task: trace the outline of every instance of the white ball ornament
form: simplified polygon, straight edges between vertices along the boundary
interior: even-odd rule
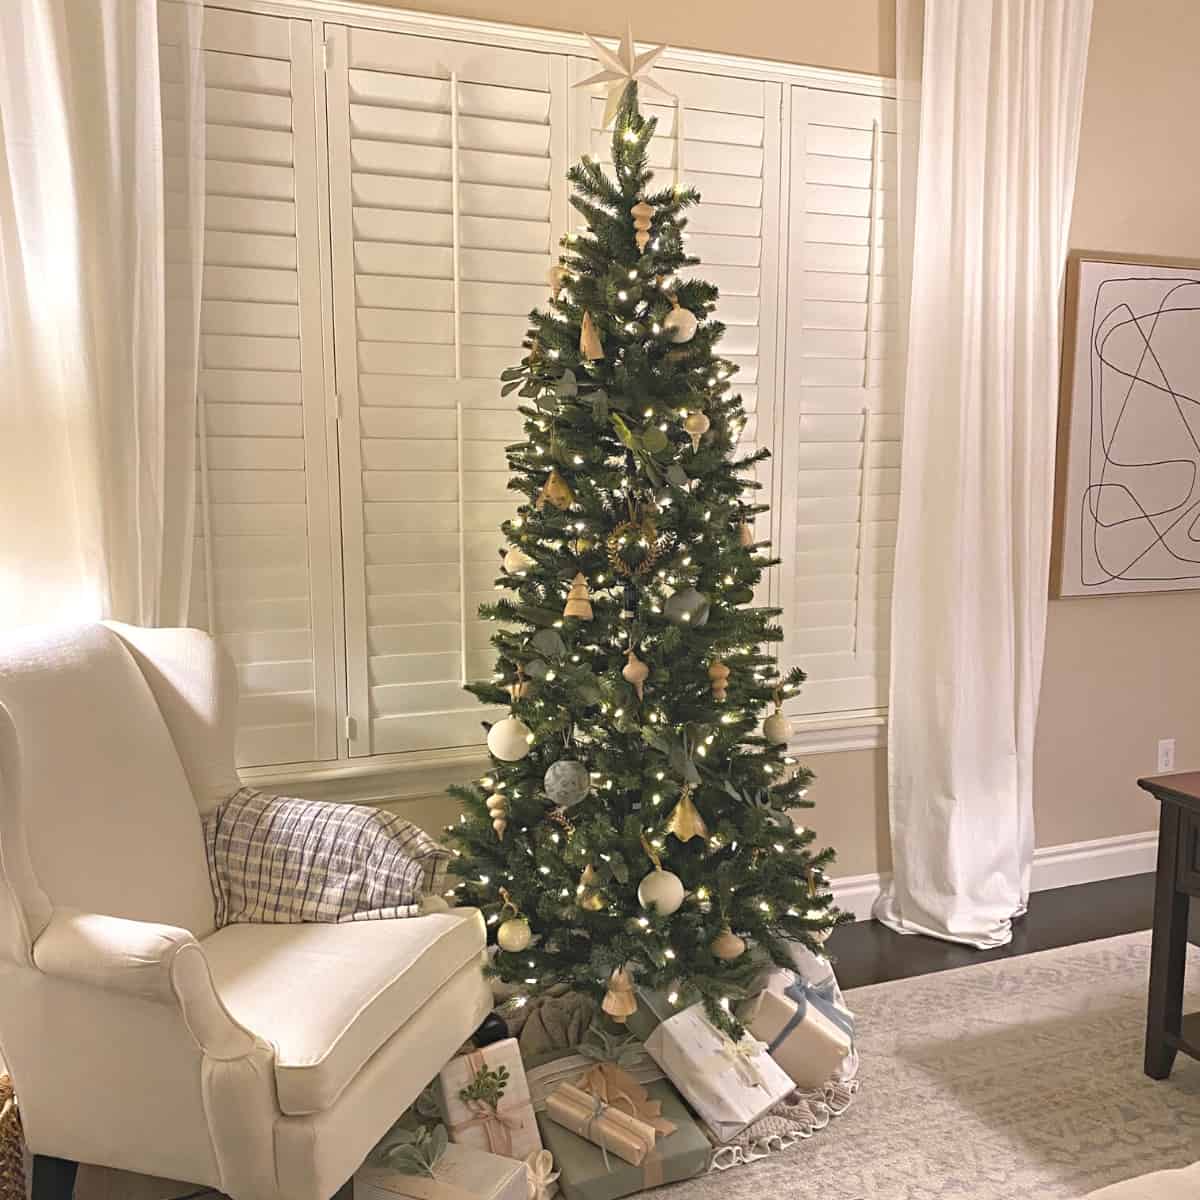
[[[532,932],[528,921],[523,917],[515,917],[502,922],[497,931],[497,943],[502,950],[512,953],[519,953],[528,948],[532,940]]]
[[[518,547],[511,547],[504,556],[502,563],[504,570],[509,574],[518,574],[526,572],[534,563],[533,559]]]
[[[676,305],[663,319],[662,326],[673,343],[680,344],[688,342],[695,336],[699,322],[697,317],[689,310]]]
[[[638,899],[641,906],[648,910],[653,906],[660,915],[667,916],[677,911],[683,903],[685,891],[682,881],[674,873],[661,868],[656,868],[643,878],[638,887]]]
[[[487,735],[487,745],[490,752],[498,759],[508,762],[519,761],[529,753],[531,732],[524,722],[512,715],[493,724]]]
[[[792,724],[779,707],[763,722],[763,734],[769,743],[778,745],[787,743],[793,732]]]
[[[585,765],[575,760],[563,759],[551,765],[545,773],[543,784],[547,796],[554,805],[566,808],[578,803],[585,798],[590,790],[590,777]]]

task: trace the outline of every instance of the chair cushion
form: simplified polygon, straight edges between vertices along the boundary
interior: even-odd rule
[[[275,1047],[277,1092],[281,1111],[289,1116],[316,1113],[329,1108],[373,1054],[414,1016],[443,984],[482,953],[487,939],[479,911],[470,909],[402,919],[360,923],[226,926],[203,941],[217,992],[234,1018]]]
[[[1189,1167],[1177,1170],[1156,1172],[1112,1185],[1088,1194],[1085,1200],[1195,1200],[1200,1194],[1200,1162]]]

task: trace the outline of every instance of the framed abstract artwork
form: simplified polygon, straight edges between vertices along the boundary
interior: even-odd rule
[[[1056,517],[1051,580],[1055,596],[1074,597],[1200,588],[1200,262],[1074,251],[1068,260],[1056,491]]]

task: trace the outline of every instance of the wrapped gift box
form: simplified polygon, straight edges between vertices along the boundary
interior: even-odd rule
[[[516,1039],[509,1038],[453,1058],[441,1071],[439,1081],[441,1104],[450,1138],[454,1142],[506,1157],[522,1159],[543,1148]],[[501,1092],[491,1098],[464,1098],[462,1093],[476,1082],[482,1072],[497,1074],[502,1068],[508,1073]]]
[[[669,1083],[661,1079],[643,1085],[650,1098],[659,1104],[662,1118],[674,1125],[673,1133],[657,1136],[654,1149],[646,1154],[640,1165],[627,1163],[609,1153],[607,1164],[602,1149],[552,1119],[547,1111],[539,1111],[538,1120],[546,1147],[552,1152],[556,1168],[561,1172],[558,1183],[565,1200],[617,1200],[649,1188],[694,1177],[707,1169],[712,1149],[709,1140]]]
[[[590,1092],[583,1091],[569,1083],[562,1083],[547,1096],[545,1110],[550,1119],[634,1166],[639,1166],[654,1149],[657,1135],[655,1127],[641,1120],[636,1116]]]
[[[736,1044],[709,1021],[700,1002],[658,1023],[646,1040],[645,1048],[705,1122],[715,1141],[722,1144],[736,1137],[794,1090],[794,1082],[767,1052],[766,1045],[747,1036]]]
[[[770,1057],[803,1089],[819,1088],[838,1073],[853,1044],[853,1019],[850,1013],[816,987],[797,979],[789,982],[776,980],[739,1010],[739,1017],[754,1037],[766,1043]]]
[[[491,1154],[460,1144],[450,1144],[433,1168],[433,1175],[406,1174],[393,1168],[370,1161],[356,1172],[353,1181],[353,1200],[397,1200],[404,1197],[413,1200],[528,1200],[527,1168],[524,1162]]]

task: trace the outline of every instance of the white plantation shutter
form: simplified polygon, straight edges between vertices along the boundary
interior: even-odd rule
[[[494,667],[491,624],[477,619],[478,604],[495,599],[500,524],[516,510],[503,447],[523,437],[516,397],[500,398],[499,373],[520,360],[529,310],[547,299],[546,277],[566,218],[566,60],[554,56],[416,36],[328,26],[329,65],[327,73],[337,375],[342,417],[340,426],[351,754],[358,755],[471,746],[482,742],[481,720],[498,716],[462,690],[462,681],[489,677]]]
[[[792,91],[785,401],[779,459],[781,599],[784,609],[783,666],[802,665],[810,677],[799,699],[787,705],[790,712],[806,715],[859,713],[887,706],[889,616],[899,482],[901,423],[900,391],[896,384],[895,198],[896,174],[895,101],[797,86]]]
[[[311,761],[336,757],[332,575],[320,299],[314,78],[311,23],[210,8],[204,18],[204,65],[206,84],[206,226],[201,321],[196,542],[191,621],[216,633],[236,660],[241,691],[238,765],[253,766]],[[166,15],[161,26],[164,111],[169,122],[183,112],[180,28]]]
[[[638,90],[642,115],[659,119],[650,147],[650,163],[656,175],[651,187],[669,186],[676,178],[701,192],[701,204],[689,210],[685,246],[702,264],[683,273],[715,284],[721,293],[715,316],[727,326],[718,352],[738,365],[732,388],[741,394],[748,419],[738,446],[745,453],[769,443],[776,382],[776,323],[778,275],[781,87],[776,83],[660,68],[653,75],[678,98],[676,102],[645,86]],[[578,111],[577,152],[587,152],[611,169],[612,129],[603,127],[604,97],[599,89]],[[758,466],[762,502],[770,502],[771,462]],[[591,72],[591,64],[579,59],[575,67],[580,77]]]

